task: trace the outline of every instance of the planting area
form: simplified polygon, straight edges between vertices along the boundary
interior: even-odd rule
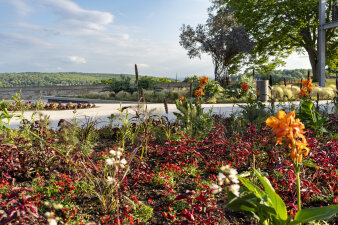
[[[9,124],[14,115],[6,111],[6,104],[2,102],[0,152],[0,224],[187,224],[296,224],[312,222],[319,224],[335,224],[338,218],[337,159],[338,148],[337,133],[338,126],[337,105],[332,104],[333,113],[315,107],[315,103],[309,98],[312,87],[310,78],[303,83],[298,110],[276,110],[275,105],[267,106],[258,101],[256,96],[246,95],[250,88],[243,83],[238,91],[247,98],[247,104],[239,106],[243,109],[240,114],[228,116],[212,115],[204,111],[202,105],[208,79],[204,77],[199,80],[199,87],[195,90],[192,98],[182,97],[176,101],[175,119],[168,119],[168,104],[164,101],[165,116],[154,116],[144,101],[140,101],[133,116],[129,107],[120,108],[120,115],[110,119],[119,121],[119,127],[112,124],[97,128],[97,121],[89,119],[81,124],[75,118],[71,121],[60,120],[57,129],[51,129],[48,125],[48,117],[33,121],[24,119],[19,129],[10,129]]]

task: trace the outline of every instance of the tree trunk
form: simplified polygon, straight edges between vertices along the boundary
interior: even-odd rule
[[[310,62],[312,68],[313,78],[312,78],[314,82],[318,82],[319,80],[319,66],[318,51],[312,48],[306,48],[306,50],[308,54]]]

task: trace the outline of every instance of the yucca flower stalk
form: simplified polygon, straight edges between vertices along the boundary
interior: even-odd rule
[[[166,99],[166,98],[163,99],[164,107],[165,111],[168,116],[168,105]]]
[[[137,91],[138,98],[139,100],[139,87],[138,82],[139,78],[137,64],[135,64],[135,79]]]

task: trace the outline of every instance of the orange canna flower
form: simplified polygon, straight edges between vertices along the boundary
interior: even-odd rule
[[[300,98],[304,97],[307,98],[309,94],[308,93],[306,89],[304,88],[302,88],[300,92],[299,94],[298,92],[298,94]]]
[[[198,98],[199,98],[204,95],[206,94],[204,93],[202,88],[197,89],[199,90],[195,90],[194,95]]]
[[[296,162],[301,163],[303,155],[307,156],[310,150],[307,146],[307,142],[304,135],[305,131],[304,132],[305,127],[303,123],[299,119],[295,119],[295,110],[287,114],[282,110],[277,113],[277,117],[269,117],[266,121],[267,126],[272,127],[274,132],[277,136],[277,140],[276,144],[283,144],[283,143],[291,149],[290,155],[293,161]]]
[[[241,88],[242,92],[247,92],[249,88],[248,84],[244,82],[243,82],[239,85],[241,85]]]
[[[309,92],[313,90],[312,87],[312,82],[311,78],[307,78],[307,79],[302,81],[301,84],[304,88],[307,88]]]
[[[310,92],[313,90],[312,86],[312,82],[311,78],[307,78],[307,79],[302,81],[301,83],[302,87],[300,93],[298,94],[300,98],[306,98],[310,96]]]
[[[199,79],[199,82],[200,86],[204,86],[205,84],[209,84],[208,83],[209,78],[205,76],[203,76],[203,77]]]
[[[185,99],[184,95],[183,97],[182,95],[181,98],[177,101],[184,103]]]

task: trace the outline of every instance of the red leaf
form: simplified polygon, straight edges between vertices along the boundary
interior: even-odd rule
[[[179,194],[181,195],[176,196],[175,200],[180,200],[188,198],[188,196],[183,194]]]
[[[200,201],[204,203],[206,203],[206,199],[202,194],[200,195],[197,197],[196,196],[196,200]]]

